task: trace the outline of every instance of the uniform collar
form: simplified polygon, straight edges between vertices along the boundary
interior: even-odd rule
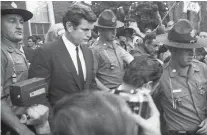
[[[3,46],[8,52],[13,53],[14,51],[21,54],[21,52],[18,48],[17,49],[18,45],[10,41],[5,38],[1,38],[1,41]]]
[[[103,43],[99,41],[101,40],[99,40],[98,39],[97,44],[105,49],[109,48],[114,49],[116,44],[118,43],[114,42],[113,41],[113,45],[111,44]]]
[[[170,77],[174,77],[180,74],[180,76],[182,76],[186,77],[186,74],[183,72],[176,71],[175,69],[172,69],[171,65],[170,67],[170,62],[168,62],[165,66],[164,68],[169,67]],[[190,68],[189,71],[190,69],[189,74],[191,75],[196,72],[199,72],[200,71],[199,67],[195,62],[194,60],[193,60],[189,68]]]

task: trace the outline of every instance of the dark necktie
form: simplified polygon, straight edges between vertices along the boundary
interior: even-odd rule
[[[79,56],[79,49],[80,48],[76,47],[76,54],[77,58],[78,70],[79,76],[81,87],[83,90],[84,83],[84,79],[83,72],[80,59]]]

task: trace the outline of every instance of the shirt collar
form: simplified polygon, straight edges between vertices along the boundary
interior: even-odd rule
[[[115,42],[114,41],[112,46],[112,44],[103,43],[105,44],[99,42],[99,39],[97,42],[98,46],[99,45],[105,49],[109,48],[114,49],[117,43]]]
[[[21,52],[17,47],[16,49],[17,46],[18,45],[10,41],[5,38],[1,38],[2,45],[6,48],[8,52],[13,53],[14,51],[18,53],[22,53]]]
[[[174,77],[180,74],[181,76],[185,76],[186,78],[186,74],[178,71],[178,72],[174,69],[172,69],[172,68],[169,63],[170,63],[170,62],[166,65],[169,66],[170,77]],[[190,69],[189,73],[192,74],[195,72],[199,72],[200,70],[197,64],[193,62],[192,62],[190,66],[190,67],[189,71]]]
[[[24,53],[23,46],[21,44],[19,51],[20,49],[20,52]]]

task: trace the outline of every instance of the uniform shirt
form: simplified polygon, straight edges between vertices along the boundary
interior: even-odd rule
[[[74,65],[76,69],[78,75],[79,75],[78,70],[77,58],[76,53],[76,46],[68,40],[65,36],[64,34],[62,37],[62,38],[65,45],[70,55]],[[79,56],[82,68],[84,79],[85,81],[86,79],[86,66],[82,50],[81,50],[80,46],[81,45],[77,46],[79,50]]]
[[[28,78],[28,68],[27,61],[24,54],[18,49],[16,47],[13,43],[7,40],[2,38],[1,45],[1,86],[2,88],[1,93],[1,97],[6,97],[1,100],[3,100],[7,101],[10,106],[11,106],[14,113],[17,114],[21,114],[24,110],[25,108],[14,106],[11,103],[10,97],[6,95],[9,95],[9,87],[12,83],[12,76],[15,70],[17,77],[17,82],[25,80]]]
[[[175,69],[170,68],[172,67],[168,64],[164,69],[164,71],[161,77],[160,82],[159,97],[162,110],[163,108],[164,114],[164,118],[166,122],[167,129],[169,130],[180,131],[180,130],[185,131],[192,131],[194,132],[198,130],[198,125],[206,118],[207,118],[206,114],[207,112],[207,66],[204,64],[198,61],[194,60],[191,65],[189,70],[189,74],[186,76],[186,74],[175,70]],[[175,103],[176,108],[173,108],[173,100]]]
[[[111,89],[113,88],[117,88],[122,82],[122,80],[124,73],[124,61],[126,62],[131,61],[134,59],[132,55],[131,55],[125,50],[120,46],[114,43],[112,47],[112,45],[106,45],[100,44],[97,42],[94,43],[91,48],[93,52],[94,56],[94,68],[96,76],[99,80],[102,83],[107,87]]]

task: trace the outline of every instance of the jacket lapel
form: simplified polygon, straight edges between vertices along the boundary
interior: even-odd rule
[[[81,90],[81,87],[80,82],[78,77],[77,72],[74,65],[71,57],[62,39],[62,37],[59,42],[60,43],[59,46],[60,46],[58,54],[60,57],[60,61],[64,62],[62,64],[68,68],[77,84],[78,84],[78,86]]]

